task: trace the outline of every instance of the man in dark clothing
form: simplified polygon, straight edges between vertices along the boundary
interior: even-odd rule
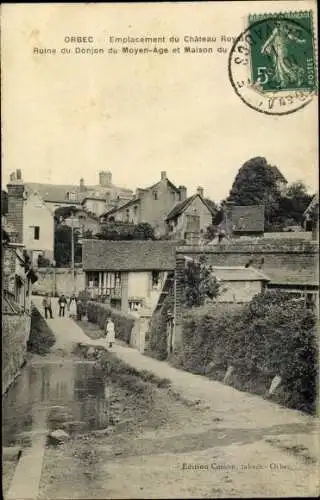
[[[53,319],[52,310],[51,299],[47,293],[43,299],[42,303],[44,308],[45,315],[45,319],[49,318],[48,317],[48,313],[50,314],[50,318]]]
[[[63,293],[58,300],[59,308],[59,317],[64,317],[65,315],[65,308],[67,304],[67,300]]]

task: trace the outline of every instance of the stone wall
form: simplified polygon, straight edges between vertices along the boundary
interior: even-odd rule
[[[69,296],[73,293],[73,281],[72,270],[68,268],[39,268],[37,271],[38,281],[33,286],[33,293],[41,295],[48,293],[54,295],[61,295],[62,293]],[[76,294],[85,289],[85,274],[82,269],[75,269],[75,292]]]
[[[6,313],[2,315],[2,395],[5,393],[16,377],[19,373],[20,369],[26,358],[27,346],[27,342],[29,337],[31,321],[30,315],[25,314]]]

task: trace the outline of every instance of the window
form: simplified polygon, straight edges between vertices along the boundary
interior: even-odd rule
[[[152,271],[152,287],[157,287],[159,285],[160,275],[159,271]]]
[[[158,194],[155,190],[153,193],[153,198],[154,200],[158,200]]]
[[[77,193],[75,192],[67,192],[67,197],[69,201],[76,201],[77,199]]]
[[[33,236],[34,240],[39,240],[40,238],[40,227],[38,226],[31,226],[31,227],[33,231]]]

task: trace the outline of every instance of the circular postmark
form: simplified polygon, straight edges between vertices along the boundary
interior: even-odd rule
[[[312,21],[312,13],[308,12],[297,13],[249,16],[249,27],[237,37],[230,51],[228,65],[229,78],[232,86],[239,98],[249,107],[259,112],[271,115],[285,115],[295,112],[309,104],[316,93],[316,73]]]

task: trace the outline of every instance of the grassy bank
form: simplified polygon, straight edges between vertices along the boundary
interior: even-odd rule
[[[31,316],[31,324],[29,340],[28,339],[27,348],[28,352],[35,354],[42,355],[47,354],[55,343],[55,339],[54,335],[52,331],[47,324],[45,320],[41,315],[38,310],[35,306],[33,306]]]

